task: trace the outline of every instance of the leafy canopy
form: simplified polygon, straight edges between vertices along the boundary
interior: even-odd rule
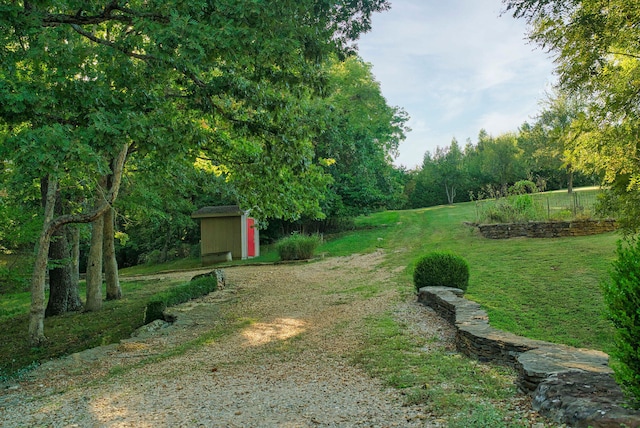
[[[205,152],[210,163],[225,167],[230,181],[235,181],[247,207],[256,207],[257,215],[296,216],[302,211],[318,212],[317,191],[304,192],[327,185],[320,168],[313,164],[313,123],[307,116],[309,99],[322,93],[326,78],[321,65],[328,55],[337,52],[344,54],[355,48],[351,43],[371,25],[371,13],[388,9],[388,1],[312,0],[121,1],[84,2],[66,1],[16,2],[0,4],[0,119],[9,132],[0,157],[13,161],[18,184],[52,173],[69,186],[82,182],[87,184],[83,194],[90,194],[99,176],[109,171],[110,161],[125,142],[132,145],[131,153],[152,154],[159,159]]]

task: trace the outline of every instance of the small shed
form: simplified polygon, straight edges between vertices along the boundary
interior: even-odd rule
[[[191,218],[200,219],[201,229],[201,256],[202,264],[206,265],[234,259],[245,259],[259,256],[259,233],[253,218],[249,217],[247,212],[243,211],[236,205],[229,206],[216,206],[204,207],[191,214]]]

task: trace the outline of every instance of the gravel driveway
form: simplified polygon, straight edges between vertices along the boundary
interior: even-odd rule
[[[379,253],[331,259],[305,264],[234,267],[225,270],[228,285],[225,289],[172,309],[178,320],[170,326],[116,344],[93,349],[45,364],[33,372],[28,380],[0,393],[0,427],[242,427],[383,427],[440,426],[439,422],[424,414],[419,406],[404,406],[400,392],[387,388],[350,363],[349,356],[363,345],[364,318],[389,311],[421,333],[435,338],[436,346],[451,347],[452,329],[430,310],[414,302],[413,298],[403,301],[387,267],[381,267],[385,254]],[[189,279],[195,272],[173,273],[174,279]],[[366,293],[371,284],[378,287],[378,293]]]

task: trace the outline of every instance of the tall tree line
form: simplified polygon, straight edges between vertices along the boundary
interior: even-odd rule
[[[573,100],[569,101],[562,95],[551,95],[543,102],[541,111],[534,123],[524,123],[517,131],[493,136],[481,129],[475,143],[468,139],[464,147],[454,138],[448,146],[438,147],[433,153],[426,152],[421,166],[410,174],[410,180],[405,189],[409,207],[414,208],[468,201],[477,198],[500,196],[506,194],[510,186],[522,180],[532,181],[540,191],[564,189],[571,192],[574,185],[591,185],[600,183],[598,175],[590,171],[576,171],[572,154],[567,142],[570,137],[570,127],[580,115],[580,105]]]

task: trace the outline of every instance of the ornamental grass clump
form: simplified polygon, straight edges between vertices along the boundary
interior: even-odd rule
[[[310,259],[313,257],[315,250],[320,243],[319,237],[315,235],[311,236],[294,233],[292,235],[277,242],[275,246],[281,260],[285,261],[294,260],[305,260]]]
[[[432,252],[419,259],[414,270],[414,283],[417,290],[423,287],[437,286],[452,287],[462,289],[463,291],[467,289],[469,280],[469,266],[465,259],[457,255],[446,252]]]

